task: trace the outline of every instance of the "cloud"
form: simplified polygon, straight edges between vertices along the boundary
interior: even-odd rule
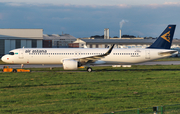
[[[43,28],[45,34],[62,33],[60,32],[68,33],[76,37],[88,37],[94,35],[103,35],[104,28],[109,28],[111,37],[115,36],[119,36],[119,21],[125,19],[129,22],[123,25],[122,35],[126,34],[138,36],[148,36],[157,37],[168,24],[174,24],[180,25],[179,19],[180,17],[179,12],[180,8],[177,4],[173,3],[156,4],[142,5],[136,6],[123,4],[109,5],[76,5],[66,4],[62,5],[58,4],[55,5],[51,4],[30,4],[24,3],[16,4],[4,3],[0,2],[0,22],[1,28]],[[175,37],[179,37],[180,33],[176,32]],[[180,30],[177,25],[177,29],[176,31]]]
[[[118,4],[117,6],[121,8],[129,8],[130,6],[131,5],[123,4]]]
[[[148,4],[150,5],[145,5],[145,7],[146,7],[149,8],[147,7],[154,9],[161,7],[163,6],[160,4]]]
[[[180,6],[180,2],[165,2],[161,4],[158,4],[154,3],[154,4],[143,5],[141,6],[153,8],[154,9],[162,7],[171,6]]]
[[[164,5],[180,5],[180,2],[165,2]]]
[[[81,0],[1,0],[1,2],[12,3],[12,2],[16,3],[20,3],[35,4],[51,4],[55,5],[56,4],[61,5],[65,4],[76,5],[92,5],[101,6],[114,5],[114,6],[118,4],[135,5],[142,5],[157,4],[161,4],[165,3],[163,2],[168,0],[87,0],[86,1],[82,0]],[[179,0],[171,0],[171,1],[172,2],[176,2]],[[170,1],[170,0],[169,0],[167,1]]]
[[[177,0],[172,0],[172,2],[164,2],[164,0],[152,0],[150,1],[144,0],[144,2],[137,0],[135,3],[134,0],[120,1],[122,0],[114,0],[110,2],[110,0],[106,0],[102,2],[101,1],[103,0],[96,1],[98,0],[93,0],[83,3],[85,2],[81,2],[81,0],[79,0],[75,2],[70,0],[64,1],[59,2],[58,0],[50,0],[52,1],[46,0],[42,0],[44,1],[38,0],[26,0],[26,2],[23,0],[16,0],[16,2],[13,1],[15,0],[1,0],[0,3],[6,3],[6,5],[17,7],[24,6],[28,6],[30,5],[42,7],[55,6],[59,6],[72,7],[90,7],[94,8],[109,7],[129,8],[139,6],[137,7],[142,7],[142,6],[154,8],[163,7],[165,5],[180,5],[180,2],[174,2]]]
[[[9,2],[5,4],[8,4],[6,5],[13,6],[17,6],[15,7],[19,6],[22,6],[24,4],[20,3],[14,2]]]

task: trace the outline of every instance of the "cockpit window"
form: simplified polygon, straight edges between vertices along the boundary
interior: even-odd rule
[[[9,55],[14,55],[14,52],[9,52]]]

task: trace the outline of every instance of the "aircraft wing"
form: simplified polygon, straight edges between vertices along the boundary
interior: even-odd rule
[[[108,55],[112,52],[112,48],[113,49],[115,44],[113,44],[105,54],[99,55],[90,56],[86,57],[79,58],[73,59],[76,60],[80,61],[80,62],[85,64],[88,63],[92,63],[102,58],[103,58]]]

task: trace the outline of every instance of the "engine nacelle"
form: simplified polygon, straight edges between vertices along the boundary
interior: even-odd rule
[[[79,64],[81,63],[75,60],[67,59],[65,60],[63,60],[63,66],[64,70],[77,70],[78,68],[78,67],[82,66]]]

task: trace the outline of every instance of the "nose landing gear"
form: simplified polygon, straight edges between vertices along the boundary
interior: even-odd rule
[[[21,68],[25,67],[24,66],[24,64],[21,64]]]

